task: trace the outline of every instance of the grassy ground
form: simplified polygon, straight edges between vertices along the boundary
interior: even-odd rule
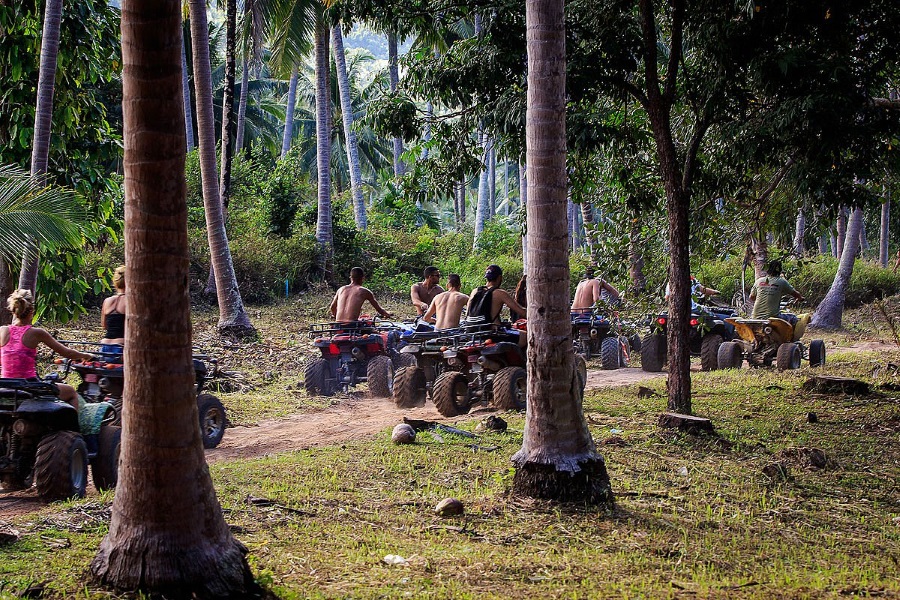
[[[657,395],[639,394],[634,386],[592,393],[584,402],[588,423],[608,466],[616,498],[615,508],[563,507],[511,498],[511,455],[520,447],[525,415],[507,414],[508,432],[483,436],[478,445],[500,447],[493,451],[469,448],[467,439],[421,433],[413,446],[393,446],[386,430],[374,440],[280,455],[271,458],[210,465],[219,497],[235,535],[250,549],[249,559],[261,583],[283,598],[602,598],[834,598],[850,596],[900,597],[900,408],[899,393],[888,391],[864,397],[808,394],[799,387],[812,371],[787,372],[749,370],[694,374],[694,412],[711,418],[722,438],[698,437],[661,431],[655,423],[665,404],[663,380],[647,384]],[[97,499],[55,505],[11,523],[19,538],[0,546],[0,597],[12,597],[34,583],[47,582],[45,597],[109,598],[88,584],[85,569],[108,525],[110,494]],[[305,321],[316,320],[310,304],[279,307],[278,320],[258,319],[261,341],[225,352],[227,368],[241,368],[256,388],[244,394],[228,394],[228,407],[249,421],[317,406],[300,394],[276,393],[296,380],[308,342],[299,331]],[[877,386],[896,382],[900,352],[830,354],[824,373],[859,377]],[[466,516],[444,519],[434,515],[433,506],[450,495],[466,503]],[[212,315],[202,314],[195,320],[201,340]],[[402,565],[387,565],[386,555],[403,556]],[[251,497],[271,500],[268,506],[250,501]]]

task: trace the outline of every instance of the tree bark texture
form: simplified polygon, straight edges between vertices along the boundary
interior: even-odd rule
[[[325,280],[330,282],[333,278],[333,251],[330,166],[331,160],[330,110],[329,67],[329,30],[323,16],[316,25],[315,38],[316,121],[317,173],[318,203],[317,208],[316,240],[319,252],[320,267]]]
[[[184,121],[186,136],[186,148],[188,152],[194,149],[196,146],[193,122],[193,113],[192,109],[187,58],[186,56],[185,43],[182,43],[182,88],[184,111],[185,118]]]
[[[477,248],[478,241],[480,236],[483,232],[485,225],[489,219],[490,207],[489,174],[489,169],[488,165],[491,146],[491,140],[487,135],[479,131],[479,140],[482,151],[482,167],[479,173],[477,199],[475,215],[475,228],[474,233],[473,248]]]
[[[512,458],[516,471],[513,483],[513,494],[564,501],[611,502],[612,494],[604,461],[597,452],[583,415],[581,386],[575,368],[569,311],[569,273],[566,222],[567,189],[565,119],[565,44],[563,0],[527,0],[526,7],[528,62],[528,79],[526,129],[527,160],[532,194],[527,209],[528,231],[531,238],[529,250],[527,306],[529,310],[527,408],[522,448]]]
[[[234,107],[234,94],[236,70],[236,30],[237,26],[236,13],[236,0],[225,0],[226,10],[226,49],[224,70],[221,142],[220,171],[220,194],[223,208],[226,212],[230,204],[232,160],[234,148],[232,133],[235,114]]]
[[[237,116],[236,131],[234,148],[236,154],[242,151],[244,143],[244,135],[246,119],[246,110],[248,98],[249,74],[249,64],[246,55],[242,58],[242,69],[240,93],[239,98]]]
[[[391,32],[388,35],[388,46],[389,56],[388,60],[389,84],[391,92],[396,92],[399,84],[398,47],[397,33]],[[402,160],[402,155],[404,150],[403,143],[403,139],[399,137],[392,138],[393,162],[393,170],[396,177],[402,176],[406,171],[405,166]]]
[[[527,216],[527,191],[528,193],[526,166],[527,164],[524,160],[518,164],[519,180],[519,205],[521,210],[525,210]],[[527,228],[527,219],[526,221],[526,230],[522,236],[522,247],[523,269],[527,274],[528,264],[528,251]]]
[[[594,223],[592,202],[587,198],[583,198],[580,204],[580,208],[582,219],[582,223],[583,239],[587,246],[589,255],[594,259],[594,234],[593,227]]]
[[[298,65],[294,64],[290,79],[287,100],[285,121],[283,133],[283,138],[280,157],[284,158],[290,149],[292,138],[296,101],[296,96],[299,73]]]
[[[823,255],[828,252],[828,240],[826,234],[823,233],[819,236],[818,241],[818,248],[819,254]]]
[[[488,169],[489,212],[489,218],[495,217],[496,211],[496,189],[497,185],[496,172],[496,166],[497,162],[496,157],[496,147],[492,142],[489,154]]]
[[[358,229],[363,230],[367,229],[367,221],[366,208],[362,188],[362,180],[357,138],[353,126],[353,114],[350,85],[347,69],[342,34],[339,25],[332,28],[333,55],[335,59],[342,116],[352,196],[355,222]]]
[[[186,194],[184,170],[186,148],[181,84],[181,0],[123,0],[122,11],[123,83],[126,261],[130,272],[125,350],[126,388],[119,476],[113,504],[109,530],[90,566],[94,579],[118,589],[184,597],[237,598],[253,596],[258,591],[245,558],[246,548],[233,538],[216,497],[204,456],[199,427],[192,360]]]
[[[51,137],[53,108],[63,0],[46,0],[41,41],[41,49],[37,91],[31,162],[31,175],[36,179],[42,178],[47,172]],[[19,289],[28,289],[35,293],[39,266],[39,249],[36,240],[26,240],[18,285]]]
[[[210,249],[211,268],[214,273],[219,313],[218,329],[223,332],[244,335],[254,330],[245,311],[235,275],[225,227],[224,210],[220,193],[216,165],[216,150],[208,36],[208,25],[205,2],[201,0],[190,0],[190,16],[192,42],[201,174],[208,241]]]
[[[757,231],[757,234],[751,238],[752,259],[754,268],[754,275],[757,279],[765,275],[768,261],[768,240],[766,235],[761,231]]]
[[[802,209],[798,209],[795,225],[794,245],[794,252],[797,257],[802,257],[805,251],[804,236],[805,238],[805,228],[806,222],[804,213]]]
[[[881,210],[880,228],[879,249],[879,264],[884,268],[888,268],[890,259],[889,252],[889,234],[890,212],[890,197],[888,194],[882,203]]]
[[[836,238],[836,257],[843,257],[843,249],[846,244],[847,236],[847,213],[846,208],[842,206],[839,210],[836,222],[836,227],[837,231]]]
[[[860,255],[870,249],[870,245],[868,241],[865,224],[865,218],[863,218],[860,229],[858,240],[858,250]]]
[[[810,324],[814,327],[825,329],[837,329],[841,327],[843,309],[847,289],[849,285],[857,254],[858,247],[853,243],[845,243],[835,278],[830,288],[816,310]],[[862,222],[863,216],[861,209],[857,208],[852,211],[847,227],[847,240],[857,240]]]

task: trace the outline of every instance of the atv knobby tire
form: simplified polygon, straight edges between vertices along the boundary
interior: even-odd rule
[[[370,392],[376,397],[391,397],[393,388],[394,367],[390,357],[383,355],[372,357],[367,364],[367,380]]]
[[[410,353],[397,353],[393,360],[394,369],[398,372],[401,368],[413,366],[412,367],[417,366],[417,360],[414,354]]]
[[[413,365],[398,369],[394,378],[393,389],[393,396],[395,404],[399,408],[411,408],[424,406],[426,399],[426,380],[424,370]]]
[[[34,481],[40,498],[45,502],[59,501],[74,497],[84,497],[87,483],[88,467],[88,456],[86,444],[80,433],[69,431],[60,431],[44,436],[39,443],[35,460]]]
[[[587,367],[585,359],[581,355],[575,354],[575,366],[576,374],[581,391],[584,392],[586,386],[587,374]]]
[[[779,370],[790,370],[799,369],[801,362],[801,350],[799,345],[795,343],[783,343],[778,348],[776,356],[776,368]]]
[[[621,363],[621,346],[617,337],[607,337],[602,340],[601,345],[601,367],[605,370],[613,370],[618,369]]]
[[[718,351],[720,346],[723,342],[723,338],[721,334],[710,333],[702,338],[700,355],[701,359],[701,371],[708,371],[716,370],[718,367]]]
[[[666,358],[666,339],[664,335],[656,334],[648,334],[643,340],[641,344],[641,366],[643,371],[650,372],[660,372],[665,364]]]
[[[492,393],[494,406],[502,410],[524,410],[526,406],[526,370],[521,367],[504,367],[497,372],[492,381]]]
[[[727,369],[740,368],[743,361],[743,353],[741,345],[736,342],[725,342],[719,345],[717,353],[717,369]]]
[[[328,361],[322,358],[317,358],[306,364],[304,371],[304,387],[306,392],[311,396],[315,396],[319,395],[326,396],[331,396],[334,392],[333,388],[329,381],[329,368]]]
[[[808,352],[808,358],[810,366],[813,367],[824,365],[826,358],[825,345],[823,340],[818,339],[811,341]]]
[[[200,394],[197,399],[198,407],[200,430],[204,448],[215,448],[222,440],[227,423],[225,409],[220,400],[216,397],[210,394]]]
[[[432,399],[439,413],[446,418],[468,413],[471,406],[468,388],[468,380],[464,374],[457,371],[449,371],[441,374],[436,380],[432,390]]]
[[[101,427],[98,439],[98,452],[91,464],[92,475],[95,487],[100,490],[112,489],[116,487],[121,443],[121,427],[117,426],[108,425]]]

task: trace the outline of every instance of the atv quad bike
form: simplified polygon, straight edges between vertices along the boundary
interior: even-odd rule
[[[360,383],[367,382],[371,393],[377,397],[391,397],[395,368],[414,364],[414,357],[399,354],[400,332],[406,328],[402,323],[384,322],[364,318],[357,321],[343,323],[339,322],[320,323],[311,325],[309,334],[315,347],[320,351],[320,356],[308,362],[305,368],[304,387],[310,395],[330,396],[339,391],[346,391]]]
[[[0,379],[0,485],[6,490],[22,489],[34,484],[41,499],[50,502],[85,495],[89,464],[91,469],[95,486],[102,491],[116,486],[121,433],[120,427],[111,424],[117,414],[111,403],[105,402],[84,405],[78,412],[69,403],[59,400],[59,388],[53,382],[22,379]]]
[[[422,330],[403,333],[401,337],[403,343],[400,352],[408,366],[401,367],[396,371],[393,384],[393,398],[398,408],[410,408],[423,406],[427,399],[431,399],[434,382],[445,370],[452,369],[444,360],[443,354],[454,342],[454,336],[461,334],[463,329],[435,331]]]
[[[734,326],[726,321],[735,314],[733,309],[722,307],[707,307],[699,305],[691,313],[689,322],[690,328],[689,338],[690,352],[693,357],[699,356],[701,360],[701,370],[708,371],[721,368],[718,363],[718,351],[722,343],[735,338]],[[667,327],[669,319],[668,312],[661,312],[651,318],[651,332],[642,339],[641,346],[641,367],[645,372],[658,372],[662,370],[667,361]]]
[[[800,341],[810,319],[810,314],[798,315],[796,324],[792,326],[788,321],[777,317],[757,319],[730,318],[726,320],[734,326],[740,339],[723,343],[718,350],[718,368],[740,368],[745,359],[751,367],[770,367],[774,361],[778,370],[789,370],[798,369],[801,365],[801,360],[806,359],[812,367],[823,365],[825,361],[825,348],[824,341],[819,339],[811,341],[808,347]]]
[[[114,405],[117,413],[116,425],[120,425],[123,404],[124,382],[123,354],[94,353],[97,360],[89,361],[74,361],[67,359],[55,359],[55,363],[60,365],[61,379],[63,381],[71,370],[78,373],[82,381],[76,389],[87,402],[91,403],[107,401]],[[200,429],[204,448],[216,448],[221,441],[228,423],[225,408],[221,401],[214,395],[203,391],[207,383],[216,377],[218,369],[218,361],[205,354],[194,354],[193,358]],[[66,345],[99,346],[85,342],[65,341]]]
[[[628,365],[631,352],[640,350],[641,341],[638,335],[628,336],[624,334],[625,327],[618,319],[617,314],[613,313],[611,318],[591,310],[571,312],[573,344],[576,353],[582,356],[586,360],[590,360],[594,356],[599,355],[601,359],[601,365],[604,370],[614,370]]]

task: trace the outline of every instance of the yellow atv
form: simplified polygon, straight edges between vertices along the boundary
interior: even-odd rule
[[[719,369],[740,368],[745,358],[751,367],[765,366],[770,367],[774,361],[778,370],[799,369],[802,359],[807,359],[812,367],[823,365],[825,361],[825,346],[823,340],[812,340],[808,347],[800,341],[811,318],[810,314],[800,314],[794,326],[786,320],[776,317],[765,319],[726,318],[726,322],[734,326],[739,340],[721,343],[717,355]]]

